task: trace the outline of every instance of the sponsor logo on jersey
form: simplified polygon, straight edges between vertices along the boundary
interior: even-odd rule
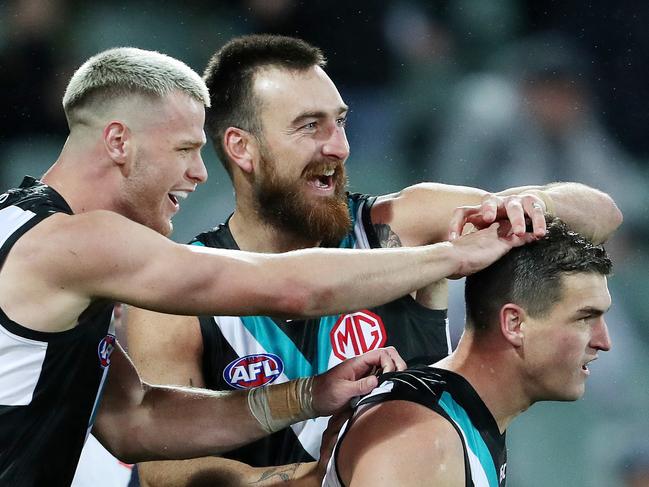
[[[337,321],[330,333],[330,338],[334,355],[338,358],[342,360],[356,356],[368,351],[381,347],[386,343],[387,336],[383,322],[381,317],[367,310],[363,310],[358,312],[342,315]]]
[[[98,356],[100,365],[103,369],[110,365],[110,358],[115,346],[116,339],[114,335],[108,334],[99,342],[98,347]]]
[[[234,388],[243,389],[252,388],[272,383],[281,375],[284,369],[284,364],[280,357],[276,355],[268,353],[243,356],[229,363],[224,370],[223,374],[224,380]]]

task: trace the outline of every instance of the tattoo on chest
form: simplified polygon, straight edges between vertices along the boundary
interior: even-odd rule
[[[398,235],[393,231],[389,225],[385,224],[375,224],[374,227],[377,236],[380,243],[381,247],[386,248],[391,248],[402,247],[401,241]]]

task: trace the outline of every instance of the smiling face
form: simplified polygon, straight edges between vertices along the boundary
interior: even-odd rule
[[[521,328],[524,338],[522,352],[524,359],[524,386],[531,401],[548,400],[570,401],[580,398],[584,392],[586,379],[590,373],[588,364],[597,358],[598,351],[608,351],[611,346],[608,330],[603,316],[611,304],[606,277],[597,273],[575,273],[561,276],[562,291],[560,299],[545,316],[537,318],[527,316]]]
[[[201,149],[206,140],[203,129],[204,117],[204,108],[202,103],[182,92],[176,91],[157,101],[147,101],[141,117],[129,126],[133,150],[131,167],[123,181],[118,208],[120,213],[164,235],[169,235],[172,230],[171,219],[179,209],[179,202],[195,189],[197,184],[204,182],[208,177],[201,155]]]
[[[267,221],[308,240],[337,241],[349,230],[350,224],[345,194],[346,179],[344,165],[350,151],[345,132],[347,108],[332,81],[320,67],[315,66],[304,71],[292,71],[275,68],[264,68],[255,76],[254,89],[255,97],[261,101],[259,116],[262,128],[260,154],[256,167],[253,191],[258,213]]]

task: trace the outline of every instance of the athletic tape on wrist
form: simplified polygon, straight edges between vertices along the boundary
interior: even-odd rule
[[[248,405],[252,414],[268,434],[281,430],[294,423],[319,416],[313,407],[312,389],[313,385],[313,377],[307,377],[275,385],[251,389],[248,394]]]

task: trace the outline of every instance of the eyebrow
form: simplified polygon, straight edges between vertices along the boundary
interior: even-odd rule
[[[292,120],[291,125],[297,125],[306,120],[314,118],[319,119],[326,118],[328,115],[328,113],[324,111],[319,110],[315,111],[304,112],[300,114]],[[340,115],[349,111],[349,107],[346,105],[342,105],[338,110],[337,115]]]
[[[199,148],[204,146],[205,142],[201,140],[202,141],[186,139],[179,142],[178,141],[178,146],[181,146],[186,147],[186,146]]]
[[[608,311],[608,307],[607,309],[603,309],[590,306],[588,306],[578,310],[576,313],[578,315],[599,316],[603,315],[604,314]]]

